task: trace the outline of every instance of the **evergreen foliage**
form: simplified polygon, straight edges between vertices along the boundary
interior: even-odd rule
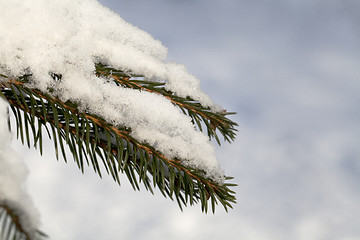
[[[0,204],[0,239],[3,240],[31,240],[33,239],[40,240],[44,239],[48,236],[42,232],[38,230],[34,233],[28,233],[23,227],[21,221],[19,221],[19,218],[18,213],[19,209],[12,208],[10,203],[9,204],[5,202]]]
[[[126,126],[115,126],[107,122],[102,118],[89,112],[80,110],[76,103],[69,101],[63,102],[58,97],[51,94],[51,88],[47,94],[27,84],[33,79],[31,74],[18,77],[7,76],[0,73],[0,95],[9,102],[11,109],[16,121],[16,127],[17,137],[30,148],[34,147],[43,152],[43,137],[48,136],[54,144],[56,158],[62,157],[67,162],[69,158],[67,154],[66,147],[70,150],[71,156],[79,168],[83,172],[86,165],[91,166],[96,173],[102,178],[104,170],[120,185],[119,173],[125,174],[134,189],[140,191],[140,183],[153,194],[153,188],[158,188],[164,196],[177,201],[179,207],[200,203],[202,211],[206,213],[210,208],[215,213],[215,206],[221,204],[226,211],[236,202],[234,193],[231,189],[235,184],[227,182],[233,177],[226,177],[225,183],[221,184],[208,177],[204,171],[184,165],[181,159],[169,159],[152,146],[138,141],[131,136],[131,129]],[[201,131],[206,132],[210,139],[214,139],[220,145],[220,135],[228,142],[234,141],[237,124],[229,119],[230,112],[215,112],[190,98],[182,98],[164,88],[165,83],[151,81],[141,76],[113,68],[97,62],[95,74],[106,79],[114,84],[114,87],[118,86],[150,92],[162,95],[182,110],[184,114],[190,116],[195,126]],[[22,230],[21,223],[16,220],[16,213],[6,204],[0,205],[0,227],[2,234],[8,236],[0,239],[32,239]],[[51,75],[54,81],[61,81],[62,75],[52,73]],[[38,237],[45,236],[39,232]]]

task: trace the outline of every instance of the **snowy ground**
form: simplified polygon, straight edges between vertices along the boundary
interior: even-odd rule
[[[260,1],[215,0],[181,1],[103,1],[102,3],[119,13],[121,17],[147,31],[169,48],[169,60],[185,64],[192,73],[201,79],[202,89],[225,108],[239,113],[233,118],[239,123],[238,140],[231,145],[225,144],[217,150],[217,156],[222,167],[228,175],[236,176],[238,205],[227,214],[219,207],[215,215],[203,215],[197,205],[180,212],[176,203],[164,198],[159,192],[154,196],[145,191],[134,192],[125,180],[120,188],[109,178],[99,179],[89,168],[84,177],[73,163],[56,162],[50,142],[42,158],[34,151],[28,151],[14,140],[14,146],[25,159],[30,169],[28,189],[42,216],[42,229],[54,239],[191,239],[244,239],[248,240],[325,239],[344,240],[359,239],[360,191],[360,113],[358,109],[360,98],[360,31],[359,4],[355,1],[292,0]]]

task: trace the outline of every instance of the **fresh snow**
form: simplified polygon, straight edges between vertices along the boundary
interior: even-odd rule
[[[29,234],[34,234],[36,229],[39,227],[39,214],[32,201],[27,193],[24,185],[28,172],[27,168],[25,164],[12,149],[10,145],[11,139],[11,134],[7,126],[7,108],[8,104],[0,97],[0,205],[4,204],[11,207],[13,209],[15,209],[24,228]],[[1,225],[0,227],[0,233],[1,231]]]
[[[166,62],[167,49],[157,40],[147,33],[124,21],[121,17],[94,0],[0,0],[0,71],[4,74],[17,77],[29,72],[33,74],[31,86],[47,92],[50,87],[56,91],[52,92],[64,101],[69,100],[77,102],[82,109],[101,116],[108,121],[116,125],[126,125],[133,129],[132,135],[139,141],[149,143],[168,157],[183,159],[185,164],[205,170],[210,177],[219,182],[223,181],[223,173],[216,158],[215,151],[213,146],[206,135],[196,130],[189,117],[185,115],[168,100],[159,95],[142,91],[117,87],[104,79],[94,75],[94,62],[98,61],[126,71],[129,70],[153,80],[165,81],[167,89],[173,91],[176,95],[184,97],[189,96],[215,111],[222,110],[219,106],[215,105],[207,95],[200,90],[199,80],[187,72],[186,68],[182,65]],[[54,81],[50,75],[51,73],[62,74],[62,81]]]

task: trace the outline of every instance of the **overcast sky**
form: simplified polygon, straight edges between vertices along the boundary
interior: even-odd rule
[[[154,196],[145,190],[134,192],[124,177],[122,187],[118,186],[107,176],[100,180],[89,167],[83,176],[74,162],[55,161],[53,149],[50,144],[41,158],[36,151],[28,151],[14,140],[14,146],[22,153],[30,169],[28,188],[42,216],[43,228],[52,240],[99,239],[113,240],[122,239],[192,239],[297,240],[325,239],[348,240],[360,238],[359,220],[360,212],[360,109],[360,2],[353,0],[221,0],[181,0],[131,0],[126,1],[102,0],[103,4],[116,12],[127,21],[147,31],[169,48],[169,60],[185,64],[190,72],[200,78],[203,90],[227,110],[238,112],[232,119],[239,123],[237,140],[232,144],[223,144],[217,151],[218,158],[227,175],[235,176],[238,203],[227,213],[219,206],[215,215],[201,213],[200,206],[188,207],[182,213],[175,202],[164,198],[158,191]]]

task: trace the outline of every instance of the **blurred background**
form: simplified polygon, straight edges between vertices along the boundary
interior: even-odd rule
[[[127,21],[148,32],[169,48],[168,60],[185,64],[190,72],[201,79],[202,89],[227,110],[237,112],[232,118],[239,124],[237,140],[231,144],[225,143],[217,149],[217,156],[226,174],[235,177],[238,203],[227,213],[219,206],[215,214],[202,214],[199,205],[186,208],[181,212],[176,203],[166,199],[157,190],[154,197],[144,189],[140,192],[134,192],[124,177],[120,188],[108,175],[101,179],[88,168],[83,176],[74,162],[55,161],[53,144],[49,142],[42,158],[37,151],[27,149],[14,139],[13,145],[23,156],[30,169],[27,187],[42,216],[42,230],[49,234],[51,240],[145,239],[200,240],[231,239],[254,240],[312,240],[351,240],[360,239],[360,108],[360,2],[355,0],[192,0],[152,0],[101,0],[100,2],[114,11]]]

